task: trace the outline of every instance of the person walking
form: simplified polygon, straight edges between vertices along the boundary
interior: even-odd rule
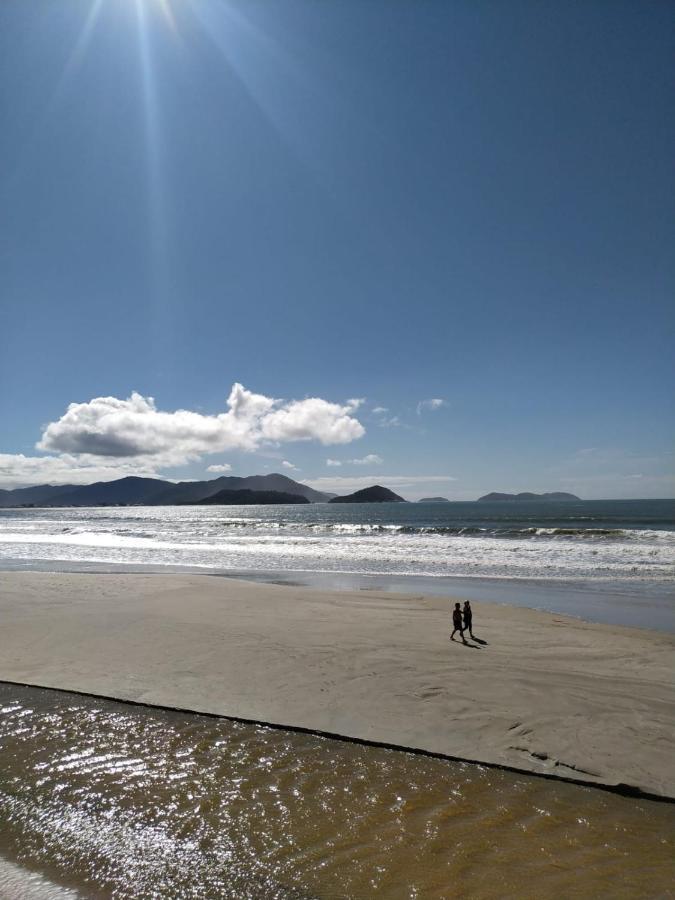
[[[467,644],[464,636],[464,630],[462,624],[462,613],[459,602],[456,602],[453,612],[453,631],[451,635],[451,640],[454,640],[454,635],[459,630],[463,643]]]
[[[463,615],[463,623],[464,631],[468,631],[472,639],[474,639],[472,631],[472,611],[471,606],[468,600],[464,602]]]

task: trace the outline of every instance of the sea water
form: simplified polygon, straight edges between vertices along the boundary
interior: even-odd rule
[[[43,890],[23,897],[60,897],[222,900],[291,900],[295,898],[414,898],[671,897],[675,880],[675,808],[670,804],[618,796],[604,791],[473,765],[188,714],[142,708],[65,693],[0,685],[0,897],[20,885],[21,865],[28,885]]]
[[[123,568],[164,567],[346,588],[361,587],[453,594],[518,603],[623,624],[675,630],[673,594],[675,587],[675,502],[666,500],[499,503],[314,504],[285,506],[209,506],[0,509],[0,566],[6,568]]]

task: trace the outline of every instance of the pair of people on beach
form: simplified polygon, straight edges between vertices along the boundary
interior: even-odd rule
[[[468,631],[472,639],[474,639],[472,631],[472,611],[469,600],[465,601],[463,611],[459,602],[456,602],[453,612],[453,631],[451,635],[451,640],[454,640],[454,635],[458,630],[463,642],[467,643],[463,632]]]

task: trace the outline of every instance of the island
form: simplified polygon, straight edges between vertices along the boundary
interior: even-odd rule
[[[289,504],[309,504],[310,502],[307,498],[301,495],[278,491],[258,491],[247,489],[234,490],[224,489],[215,494],[197,502],[197,505],[226,505]]]
[[[433,503],[450,502],[447,498],[438,496],[440,497],[430,497],[422,498],[417,501],[420,503]]]
[[[480,497],[477,502],[508,502],[515,501],[520,502],[543,501],[580,501],[580,498],[573,494],[564,492],[549,492],[540,494],[528,492],[522,492],[517,494],[493,492]]]
[[[375,485],[358,491],[349,495],[334,497],[327,502],[332,503],[354,503],[407,502],[405,499],[396,494],[392,491],[379,485]]]

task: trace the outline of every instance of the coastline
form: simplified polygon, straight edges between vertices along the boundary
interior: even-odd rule
[[[672,667],[675,640],[668,634],[593,623],[521,607],[474,602],[475,634],[486,644],[449,642],[449,598],[368,590],[340,592],[180,574],[79,574],[3,571],[0,608],[4,623],[0,638],[0,680],[81,692],[144,704],[178,708],[411,749],[607,787],[621,786],[666,798],[675,798],[675,773],[672,766],[675,707]]]
[[[23,559],[2,558],[0,562],[0,578],[6,572],[39,572],[59,574],[135,574],[208,576],[248,582],[335,591],[384,592],[433,596],[450,600],[456,596],[475,601],[526,608],[567,616],[588,622],[675,633],[675,596],[672,582],[652,579],[629,581],[607,580],[528,579],[516,577],[403,575],[388,573],[373,574],[357,572],[276,569],[262,570],[228,569],[180,564],[135,564],[126,562]]]

